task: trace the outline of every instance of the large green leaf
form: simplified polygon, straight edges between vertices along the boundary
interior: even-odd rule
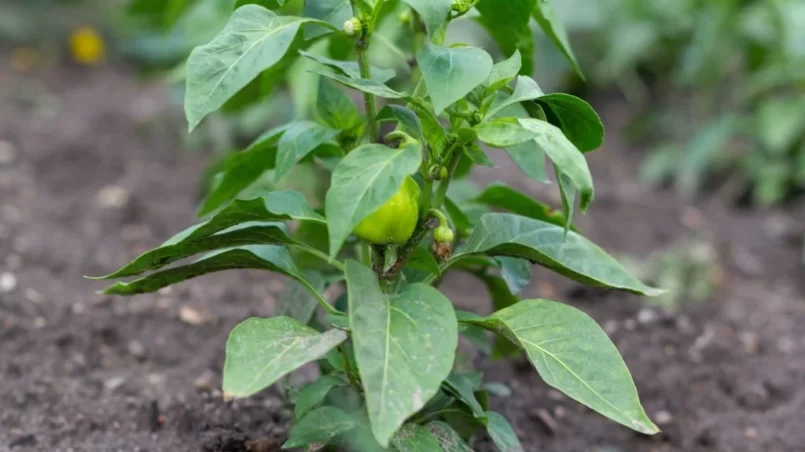
[[[226,356],[223,375],[223,392],[234,397],[248,397],[270,386],[280,378],[305,364],[319,359],[347,338],[346,332],[334,330],[321,333],[292,319],[284,317],[276,317],[267,319],[251,318],[236,326],[230,334],[226,347]]]
[[[253,269],[266,270],[286,275],[306,285],[310,285],[302,276],[285,247],[273,245],[248,245],[211,252],[195,262],[187,265],[160,271],[127,283],[119,282],[106,289],[104,293],[114,295],[134,295],[155,292],[165,287],[211,273],[234,269]]]
[[[512,160],[525,175],[536,181],[545,183],[549,182],[546,169],[545,158],[545,152],[530,141],[521,142],[507,147],[506,151]]]
[[[324,218],[311,209],[303,195],[294,191],[277,191],[253,198],[236,200],[207,221],[189,228],[169,239],[159,247],[147,252],[117,271],[98,279],[113,279],[139,275],[146,271],[157,270],[171,263],[199,253],[248,244],[292,243],[281,226],[272,222],[296,220],[324,223]]]
[[[427,42],[418,51],[417,60],[420,67],[437,116],[452,104],[461,99],[479,85],[487,81],[493,65],[493,61],[490,55],[482,49],[470,47],[458,47],[450,48],[438,46]]]
[[[480,141],[490,146],[500,148],[505,148],[514,147],[523,143],[530,142],[535,138],[534,133],[524,128],[513,118],[502,118],[485,121],[474,127]]]
[[[569,42],[567,32],[563,24],[556,15],[550,0],[537,0],[536,5],[533,11],[533,16],[546,34],[562,52],[569,61],[578,76],[584,79],[583,73]]]
[[[355,79],[361,79],[359,64],[354,61],[346,61],[336,60],[318,55],[313,54],[305,51],[300,51],[301,55],[311,59],[330,68],[335,69],[343,75]],[[371,72],[372,76],[371,79],[380,83],[385,83],[397,76],[393,69],[384,69],[372,67]]]
[[[522,74],[530,74],[533,70],[533,64],[534,42],[531,30],[528,25],[537,0],[508,0],[502,2],[498,0],[482,0],[476,4],[476,9],[481,13],[480,21],[489,32],[506,55],[520,51],[524,54],[522,69]]]
[[[565,225],[565,217],[559,212],[555,211],[549,206],[535,200],[531,197],[501,183],[496,183],[490,185],[474,199],[474,202],[480,203],[496,209],[502,209],[518,215],[543,221],[561,226]]]
[[[501,102],[494,105],[491,110],[487,113],[487,117],[491,117],[510,106],[518,103],[536,99],[545,95],[536,82],[531,77],[525,76],[518,76],[514,91],[509,97]]]
[[[333,375],[326,375],[319,378],[315,381],[302,388],[295,401],[294,412],[294,416],[296,420],[302,419],[308,413],[323,402],[330,390],[336,387],[348,385],[348,382],[343,379]]]
[[[403,0],[420,15],[432,40],[439,42],[444,40],[444,26],[446,22],[454,0]]]
[[[319,77],[318,94],[316,100],[316,110],[321,120],[332,127],[342,130],[349,130],[359,127],[363,120],[356,106],[352,101],[335,83],[324,77]]]
[[[332,143],[335,147],[335,143],[332,142],[338,131],[329,127],[310,121],[302,121],[291,124],[286,130],[280,139],[276,158],[275,173],[275,181],[279,181],[295,164],[312,152],[318,147],[326,143]]]
[[[495,91],[505,86],[518,75],[522,66],[522,58],[519,50],[513,53],[512,56],[507,59],[493,65],[487,84],[487,90],[491,92]]]
[[[584,156],[566,137],[559,128],[539,119],[527,118],[519,118],[519,123],[526,129],[534,134],[534,142],[546,153],[553,163],[556,170],[566,175],[579,191],[581,195],[580,209],[584,213],[594,198],[594,190],[592,176]]]
[[[407,131],[414,137],[421,140],[423,137],[422,123],[416,113],[404,106],[393,104],[388,104],[378,114],[377,118],[379,122],[395,121],[404,126]]]
[[[406,177],[416,172],[421,162],[421,147],[417,145],[408,145],[400,149],[393,149],[380,144],[369,144],[355,149],[340,162],[333,173],[331,186],[326,196],[326,214],[328,219],[330,243],[330,254],[334,256],[340,249],[346,239],[364,218],[369,216],[397,193]]]
[[[652,434],[659,431],[645,413],[640,403],[637,391],[626,366],[616,348],[594,320],[579,310],[563,304],[545,300],[526,300],[485,318],[463,318],[464,322],[489,329],[508,338],[524,349],[529,359],[547,384],[563,392],[573,399],[614,420],[641,433]]]
[[[447,423],[439,421],[435,421],[425,425],[428,429],[439,442],[441,449],[445,452],[472,452],[472,449],[462,440],[460,435]]]
[[[579,98],[568,94],[556,93],[538,97],[537,102],[544,107],[544,111],[548,116],[549,122],[561,128],[565,136],[582,152],[587,152],[597,149],[603,144],[605,133],[603,124],[599,117],[590,104]]]
[[[391,443],[397,452],[438,452],[441,448],[440,443],[426,427],[416,424],[410,423],[403,426],[392,439]]]
[[[483,216],[466,244],[453,255],[452,262],[467,256],[482,254],[523,258],[539,264],[567,277],[592,286],[624,290],[644,295],[657,295],[663,292],[650,287],[639,281],[614,259],[588,240],[575,232],[569,232],[566,237],[563,227],[541,221],[510,214],[489,213]]]
[[[316,444],[327,444],[332,440],[338,436],[354,429],[358,426],[358,421],[354,416],[350,416],[340,409],[332,406],[326,406],[315,409],[294,426],[290,433],[290,438],[282,445],[283,449],[298,448],[305,446]]]
[[[392,99],[403,99],[408,97],[408,95],[394,90],[383,83],[373,79],[358,79],[316,69],[309,71],[331,79],[356,90],[363,92],[376,95],[380,97]]]
[[[246,5],[235,11],[224,29],[208,44],[195,48],[189,57],[186,68],[186,78],[185,111],[191,132],[206,115],[216,110],[262,72],[270,68],[281,60],[292,44],[301,25],[314,19],[278,15],[274,12],[257,5]]]
[[[200,216],[208,214],[230,201],[259,178],[266,171],[274,168],[277,154],[276,144],[289,125],[285,125],[271,130],[264,133],[252,142],[244,151],[235,153],[229,156],[224,163],[220,171],[221,179],[217,182],[208,195],[199,211]]]
[[[448,377],[453,365],[457,343],[457,327],[454,309],[449,301],[438,290],[423,284],[408,285],[399,293],[389,296],[382,291],[375,275],[370,269],[355,261],[347,261],[346,276],[348,288],[350,324],[357,364],[361,377],[374,436],[381,445],[387,446],[391,438],[408,417],[420,410],[438,391],[443,380]]]
[[[504,452],[521,452],[524,450],[517,437],[513,429],[505,417],[496,412],[488,411],[485,413],[489,421],[486,429],[499,451]]]

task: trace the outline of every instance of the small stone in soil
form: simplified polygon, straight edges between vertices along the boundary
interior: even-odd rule
[[[37,445],[37,440],[34,434],[24,434],[16,437],[12,439],[9,443],[9,448],[12,449],[16,447],[28,447]]]
[[[184,305],[179,308],[179,318],[184,322],[191,325],[196,326],[202,325],[206,320],[202,314],[199,311],[192,307],[187,305]]]
[[[663,426],[671,424],[673,421],[673,417],[670,412],[663,410],[659,410],[654,415],[654,422],[659,426]]]
[[[637,317],[637,321],[641,324],[648,324],[656,322],[659,318],[659,316],[655,310],[650,308],[643,308],[638,312]]]
[[[130,196],[129,191],[122,187],[117,185],[111,185],[103,188],[96,194],[96,202],[103,208],[119,208],[123,207],[128,203]]]
[[[136,358],[140,358],[140,359],[145,357],[146,353],[145,347],[139,341],[133,340],[128,343],[128,349],[130,354]]]
[[[14,291],[17,287],[18,281],[17,277],[13,273],[5,272],[0,275],[0,292],[5,293],[10,293]]]
[[[194,381],[194,386],[197,390],[202,391],[210,391],[214,389],[213,381],[215,376],[211,370],[207,369]]]
[[[549,434],[553,435],[557,431],[558,427],[557,423],[548,411],[544,409],[538,409],[532,413],[534,418],[540,422],[546,429]]]

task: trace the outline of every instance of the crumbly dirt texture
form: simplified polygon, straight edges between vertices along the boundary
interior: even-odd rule
[[[106,273],[194,222],[200,174],[205,167],[205,155],[186,152],[163,130],[165,123],[183,127],[162,86],[138,83],[126,70],[58,67],[23,76],[0,66],[0,451],[273,451],[285,440],[290,412],[274,389],[252,399],[224,403],[219,388],[226,336],[233,325],[250,316],[270,316],[283,281],[259,272],[231,272],[202,278],[152,296],[123,299],[94,294],[105,285],[82,277]],[[610,129],[606,147],[589,155],[597,187],[597,202],[577,223],[597,243],[614,254],[642,257],[674,245],[679,238],[695,235],[711,242],[720,268],[719,289],[711,300],[669,314],[624,294],[585,289],[538,270],[526,295],[566,301],[592,315],[610,334],[632,372],[646,410],[664,431],[654,437],[645,437],[606,420],[547,387],[526,362],[475,361],[495,380],[509,383],[515,396],[491,401],[513,423],[527,451],[737,451],[783,452],[805,450],[805,313],[801,236],[805,210],[795,204],[764,212],[737,209],[716,193],[692,206],[667,193],[650,191],[635,182],[636,162],[643,153],[627,149],[617,137],[626,113],[622,101],[604,98],[595,103]],[[509,162],[494,155],[499,168],[480,171],[479,182],[502,180],[556,205],[555,190],[526,180]],[[462,307],[483,313],[489,309],[481,286],[459,275],[446,281],[445,292]],[[486,439],[476,449],[493,450]]]

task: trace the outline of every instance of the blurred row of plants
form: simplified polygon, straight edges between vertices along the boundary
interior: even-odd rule
[[[796,0],[567,0],[557,3],[557,10],[564,11],[585,69],[596,86],[618,86],[632,103],[640,108],[631,136],[651,145],[652,150],[642,166],[642,179],[653,184],[671,184],[682,196],[691,197],[716,184],[727,182],[739,199],[763,206],[778,203],[805,188],[805,1]]]

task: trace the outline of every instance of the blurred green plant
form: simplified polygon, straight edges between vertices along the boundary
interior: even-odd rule
[[[776,203],[805,188],[805,2],[798,0],[611,0],[605,1],[569,0],[560,6],[565,11],[586,10],[586,15],[567,14],[568,24],[583,50],[582,59],[595,68],[591,77],[596,84],[616,84],[629,100],[649,109],[633,127],[639,138],[646,138],[657,146],[642,167],[643,180],[656,184],[671,182],[682,196],[692,197],[714,180],[729,180],[755,204],[764,205]],[[658,95],[660,108],[648,98],[653,91]]]

